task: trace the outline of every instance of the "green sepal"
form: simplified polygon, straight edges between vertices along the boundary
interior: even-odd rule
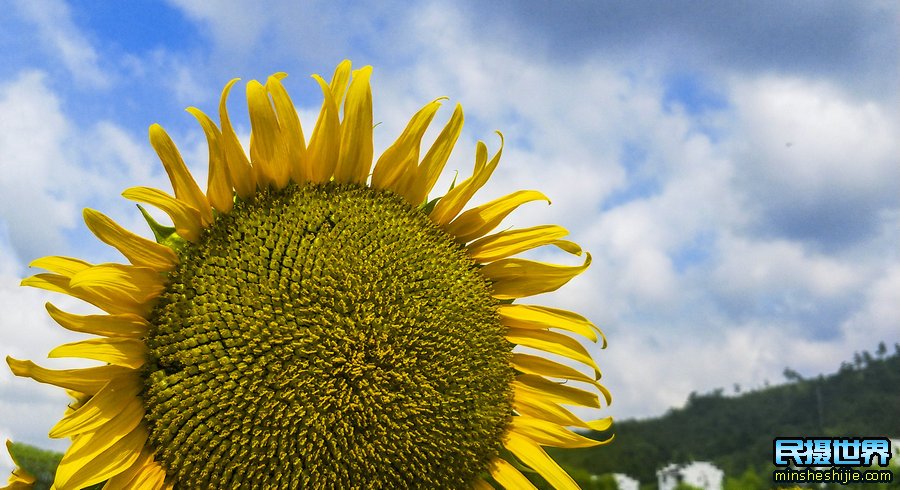
[[[448,191],[448,192],[454,188],[456,184],[457,179],[460,171],[456,170],[455,173],[453,180]]]
[[[183,248],[186,243],[184,239],[177,234],[175,227],[162,225],[155,220],[146,210],[143,206],[137,204],[138,208],[147,222],[153,233],[157,243],[167,246],[178,252]]]
[[[430,201],[424,203],[419,206],[419,210],[426,214],[430,214],[436,205],[443,196],[434,198]]]

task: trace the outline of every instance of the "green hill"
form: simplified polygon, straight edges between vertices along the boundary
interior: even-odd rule
[[[565,466],[590,474],[625,473],[647,484],[656,482],[655,471],[669,463],[680,463],[695,460],[711,461],[725,471],[726,477],[758,475],[767,488],[771,482],[773,438],[777,436],[875,436],[900,437],[900,344],[895,345],[895,352],[890,356],[882,342],[874,356],[866,352],[856,355],[853,364],[844,362],[836,373],[807,380],[787,367],[784,372],[788,384],[760,389],[737,396],[725,396],[721,389],[702,395],[692,394],[684,408],[671,410],[663,416],[655,419],[616,422],[611,430],[617,437],[611,445],[581,450],[553,451],[553,456]],[[605,434],[593,434],[599,438],[609,437]]]

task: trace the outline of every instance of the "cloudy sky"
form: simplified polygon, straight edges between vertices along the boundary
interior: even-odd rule
[[[87,0],[19,1],[0,11],[0,347],[3,355],[42,360],[53,346],[76,338],[53,324],[42,307],[47,300],[76,312],[88,310],[74,301],[17,286],[32,259],[49,254],[82,257],[92,262],[121,261],[114,251],[95,241],[81,222],[81,208],[96,207],[133,230],[146,230],[134,207],[118,194],[133,185],[169,186],[146,138],[147,126],[157,121],[168,129],[203,182],[207,153],[202,132],[184,108],[192,104],[214,115],[221,87],[231,78],[261,79],[278,70],[291,74],[286,83],[309,126],[321,102],[312,72],[328,76],[341,59],[372,65],[377,150],[386,148],[416,108],[442,94],[466,108],[466,127],[448,168],[469,175],[477,139],[497,149],[496,129],[507,137],[501,166],[475,200],[483,201],[519,189],[542,189],[554,204],[528,204],[508,220],[508,225],[562,224],[595,258],[590,269],[559,292],[537,300],[582,312],[607,332],[610,348],[595,352],[615,401],[609,411],[620,419],[655,416],[684,403],[689,393],[739,385],[747,389],[781,381],[786,365],[808,376],[833,371],[857,351],[900,341],[900,159],[898,3],[892,1],[634,2],[385,2],[273,2],[266,10],[249,1],[136,1],[98,4]],[[0,368],[0,436],[48,447],[65,447],[45,437],[67,402],[61,390],[14,377]],[[245,135],[249,130],[235,95],[233,109]],[[446,104],[437,121],[449,119],[451,104]]]

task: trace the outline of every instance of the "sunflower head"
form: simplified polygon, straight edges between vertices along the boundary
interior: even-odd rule
[[[590,259],[560,226],[548,225],[491,233],[518,205],[548,199],[538,191],[520,191],[463,211],[476,191],[486,183],[499,162],[502,148],[490,157],[485,143],[477,143],[474,173],[439,197],[430,196],[460,134],[464,117],[459,105],[423,156],[421,141],[442,100],[431,101],[414,115],[396,141],[373,162],[371,66],[352,71],[345,60],[329,82],[314,74],[324,96],[321,111],[307,140],[280,74],[246,84],[251,129],[249,154],[245,152],[230,121],[225,102],[236,79],[227,84],[220,100],[218,124],[198,109],[188,108],[207,136],[210,168],[205,193],[191,176],[172,140],[158,124],[150,127],[150,139],[172,183],[174,194],[140,186],[124,191],[124,197],[159,209],[171,218],[172,226],[159,224],[142,208],[156,240],[132,234],[96,210],[84,210],[85,223],[100,240],[118,249],[130,264],[94,264],[68,257],[45,257],[30,264],[49,271],[30,277],[23,284],[75,296],[99,308],[103,313],[77,316],[47,304],[48,313],[63,327],[95,337],[54,348],[49,357],[79,357],[101,362],[95,367],[53,371],[8,357],[13,373],[68,389],[75,400],[49,436],[73,440],[56,473],[56,489],[75,489],[104,482],[112,488],[532,488],[519,469],[531,468],[556,488],[578,487],[542,448],[602,445],[567,428],[608,430],[611,419],[583,421],[564,405],[600,408],[600,398],[610,402],[595,361],[572,333],[597,341],[602,335],[586,318],[566,310],[514,302],[520,298],[556,290],[588,267]],[[513,256],[539,246],[554,246],[585,259],[577,266],[546,264]]]

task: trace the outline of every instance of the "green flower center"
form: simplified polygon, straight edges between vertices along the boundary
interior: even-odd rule
[[[152,449],[178,488],[466,488],[498,452],[512,413],[510,352],[512,345],[505,340],[490,287],[463,249],[422,214],[393,193],[352,185],[290,186],[281,191],[261,192],[253,202],[238,202],[231,214],[219,216],[198,242],[179,251],[181,261],[149,319],[153,325],[147,341],[150,351],[143,396]]]

